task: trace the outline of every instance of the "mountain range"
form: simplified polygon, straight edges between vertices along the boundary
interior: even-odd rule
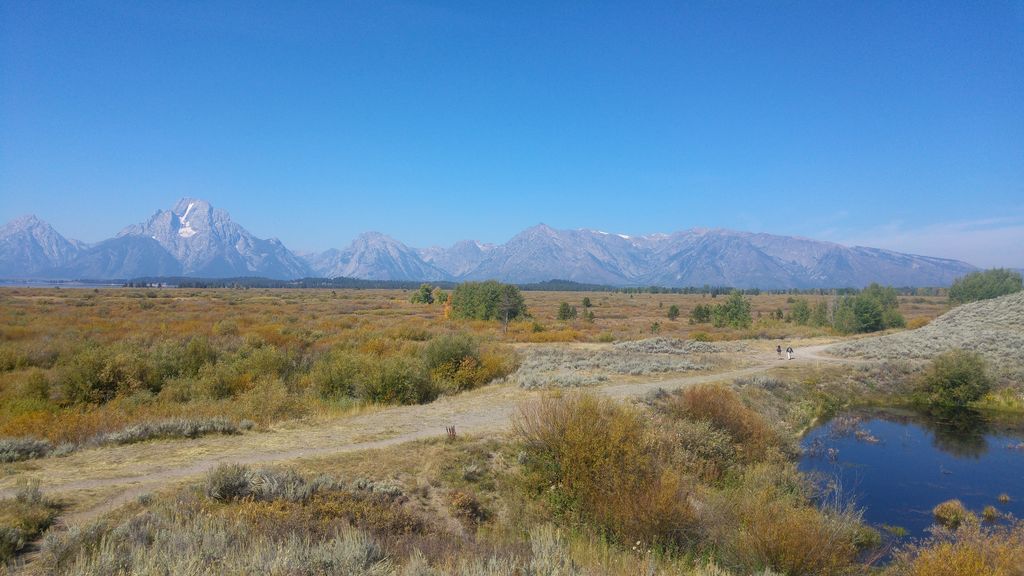
[[[873,282],[901,286],[941,286],[976,268],[965,262],[794,237],[716,229],[691,229],[668,234],[633,236],[590,230],[558,230],[542,224],[526,229],[500,246],[465,240],[448,247],[415,249],[379,232],[362,233],[348,247],[299,256],[276,239],[259,239],[231,219],[228,213],[200,199],[184,198],[169,210],[159,210],[145,222],[128,226],[109,239],[93,244],[67,239],[35,215],[18,218],[0,228],[0,278],[126,279],[159,276],[188,276],[212,278],[255,276],[282,279],[309,277],[345,277],[378,280],[498,280],[525,284],[555,279],[616,286],[653,285],[672,287],[712,285],[763,289],[861,287]]]

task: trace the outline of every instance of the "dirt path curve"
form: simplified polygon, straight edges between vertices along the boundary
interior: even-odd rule
[[[443,435],[447,426],[455,426],[458,433],[473,434],[504,431],[510,426],[512,414],[519,402],[542,393],[523,390],[511,384],[489,386],[424,405],[389,407],[363,414],[325,422],[281,425],[267,432],[254,432],[236,436],[211,436],[189,440],[161,441],[84,450],[62,458],[49,458],[30,462],[25,470],[0,479],[0,498],[11,497],[18,479],[38,479],[47,494],[68,499],[72,502],[60,522],[67,525],[84,522],[148,492],[198,477],[222,463],[267,464],[378,448]],[[750,366],[726,371],[635,383],[613,383],[587,388],[593,392],[621,399],[641,397],[658,388],[670,390],[697,384],[730,380],[763,372],[780,364],[776,354],[760,352],[746,360],[753,362]],[[821,355],[827,344],[800,349],[794,361],[804,363],[846,363],[852,361]]]

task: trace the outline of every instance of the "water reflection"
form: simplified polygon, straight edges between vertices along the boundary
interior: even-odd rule
[[[1024,424],[1021,420],[1003,421],[973,410],[934,409],[923,411],[878,409],[848,411],[809,432],[804,441],[800,469],[838,484],[864,509],[865,519],[876,526],[889,525],[905,528],[911,536],[923,536],[932,521],[931,509],[941,501],[957,498],[977,514],[989,504],[1002,513],[1024,516],[1024,448]],[[1004,502],[998,498],[1001,493],[1010,493],[1010,502]]]
[[[978,459],[988,451],[988,443],[986,437],[992,431],[989,422],[980,412],[967,408],[945,407],[932,407],[919,414],[915,422],[933,433],[933,445],[944,452],[961,458],[966,457]]]

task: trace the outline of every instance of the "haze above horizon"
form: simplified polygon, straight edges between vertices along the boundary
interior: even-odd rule
[[[0,222],[34,212],[68,237],[97,242],[185,196],[208,199],[260,237],[275,236],[297,251],[342,247],[360,232],[379,230],[414,246],[449,245],[462,238],[499,243],[539,221],[560,229],[586,228],[636,235],[706,226],[798,236],[964,260],[980,266],[1024,266],[1024,1],[906,3],[686,3],[619,4],[515,3],[499,6],[449,2],[243,3],[100,3],[0,2]]]

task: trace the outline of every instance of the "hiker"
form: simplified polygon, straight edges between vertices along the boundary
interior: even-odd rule
[[[778,345],[776,349],[778,357],[778,359],[781,359],[782,357],[782,350],[781,345]]]
[[[790,346],[786,348],[787,356],[787,360],[792,360],[793,358],[794,351],[792,347]]]

